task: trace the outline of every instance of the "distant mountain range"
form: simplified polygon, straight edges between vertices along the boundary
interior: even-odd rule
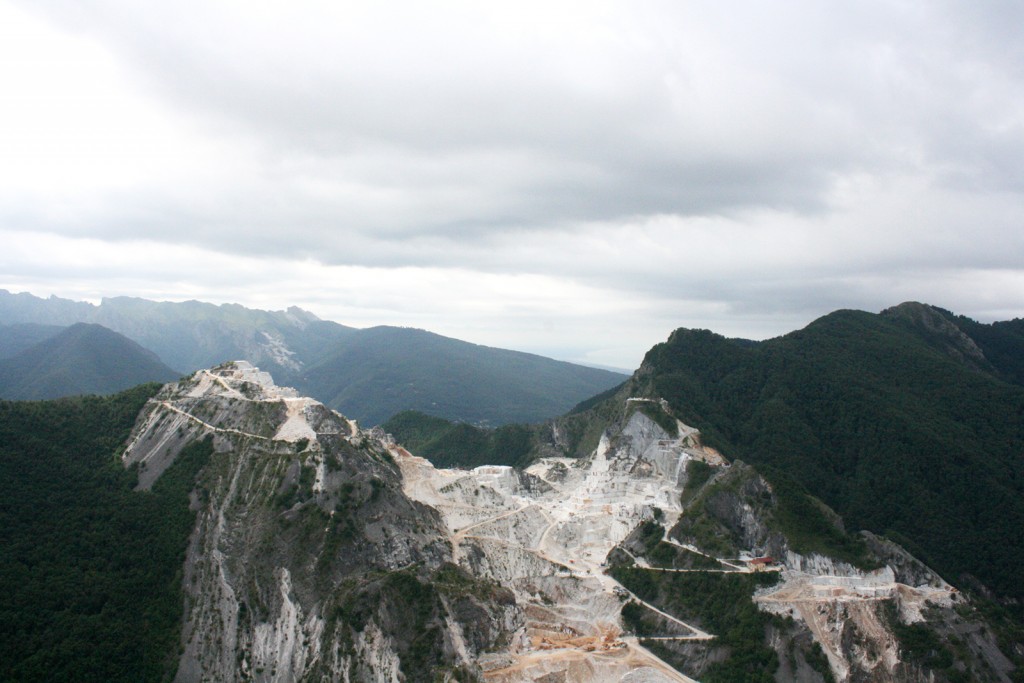
[[[603,370],[557,361],[531,354],[476,345],[416,329],[389,327],[378,327],[356,331],[335,345],[333,351],[301,372],[290,376],[289,383],[346,415],[353,415],[366,424],[379,424],[400,411],[410,409],[473,424],[498,424],[514,422],[535,422],[564,412],[580,399],[623,382],[627,376]]]
[[[124,297],[105,299],[98,305],[52,297],[44,299],[26,293],[14,294],[0,289],[0,357],[11,356],[74,323],[84,322],[102,325],[152,351],[179,375],[232,360],[246,360],[271,373],[279,384],[292,386],[365,424],[378,424],[399,411],[410,409],[456,421],[495,426],[512,422],[538,422],[569,410],[577,402],[625,381],[626,375],[528,354],[476,345],[420,330],[384,326],[360,330],[321,319],[296,307],[274,312],[250,309],[235,304],[216,305],[194,301],[175,303]],[[80,392],[82,384],[69,385],[69,393]],[[14,396],[1,387],[0,395]]]
[[[41,400],[73,395],[115,393],[146,382],[166,382],[176,380],[180,375],[160,361],[157,355],[119,334],[97,324],[77,323],[66,328],[52,327],[26,328],[20,325],[0,327],[0,334],[7,338],[6,348],[15,347],[11,339],[19,340],[23,346],[36,336],[45,335],[42,340],[29,345],[8,357],[0,358],[0,398]]]

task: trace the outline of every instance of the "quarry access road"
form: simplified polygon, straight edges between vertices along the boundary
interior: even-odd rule
[[[749,570],[737,569],[723,569],[675,568],[651,566],[645,558],[638,558],[631,552],[622,545],[617,547],[634,561],[636,568],[653,571],[666,572],[689,573],[749,573]],[[736,566],[717,558],[712,558],[719,562],[732,567]],[[711,557],[709,554],[704,556]]]
[[[223,428],[215,426],[176,406],[166,401],[158,401],[158,405],[177,413],[215,432],[233,434],[262,440],[271,441],[270,437],[250,433],[235,429]]]
[[[530,503],[522,506],[472,524],[459,530],[453,534],[453,538],[464,537],[467,533],[473,529],[520,513],[532,507],[538,507],[537,503]]]
[[[597,565],[579,558],[580,566],[570,566],[548,554],[544,548],[546,536],[558,523],[551,520],[541,535],[536,547],[523,549],[556,566],[564,568],[573,576],[580,578],[595,577],[604,590],[612,594],[624,593],[638,603],[666,619],[684,628],[692,634],[689,635],[667,636],[663,638],[673,640],[710,640],[716,637],[661,610],[642,599],[613,578],[601,572]],[[509,540],[492,537],[481,537],[467,533],[473,529],[518,513],[537,504],[531,504],[504,513],[467,527],[453,535],[453,545],[457,548],[458,542],[466,538],[480,538],[511,545],[517,545]],[[542,506],[538,506],[546,518],[551,519]]]
[[[673,637],[677,640],[710,640],[716,637],[663,611],[639,597],[612,577],[601,573],[598,578],[604,588],[614,594],[625,593],[633,600],[661,616],[691,631],[694,635]]]
[[[668,544],[712,559],[726,566],[734,568],[735,572],[748,573],[752,571],[748,566],[741,566],[720,558],[715,557],[704,552],[690,544],[683,544],[676,541],[668,536],[668,531],[666,528],[662,541]]]

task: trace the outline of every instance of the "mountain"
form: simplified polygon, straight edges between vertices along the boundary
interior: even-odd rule
[[[140,487],[156,487],[176,464],[183,449],[207,436],[213,437],[215,456],[200,475],[196,526],[183,564],[186,602],[176,681],[405,680],[409,681],[472,680],[476,660],[483,652],[502,647],[518,628],[521,616],[508,589],[481,579],[453,563],[453,550],[439,512],[407,496],[395,448],[380,433],[360,430],[355,423],[290,389],[275,386],[270,376],[241,361],[198,373],[161,391],[142,414],[122,460],[138,472]]]
[[[181,372],[188,372],[236,358],[247,358],[277,372],[284,373],[300,369],[307,358],[314,357],[354,329],[321,319],[296,307],[274,312],[249,309],[236,304],[215,305],[196,301],[177,302],[158,302],[132,297],[106,298],[98,305],[52,297],[44,299],[25,293],[14,294],[0,289],[0,323],[38,323],[67,326],[77,322],[88,322],[102,325],[124,335],[156,353],[163,362]]]
[[[613,681],[1019,681],[1024,659],[1019,573],[1024,543],[1024,399],[1019,321],[985,325],[925,304],[905,303],[877,314],[839,310],[794,333],[760,343],[728,339],[704,330],[679,329],[649,352],[636,375],[547,423],[486,429],[405,412],[386,423],[408,450],[380,430],[368,430],[242,361],[196,372],[178,382],[102,399],[0,403],[0,647],[0,679],[33,680],[43,675],[101,680],[362,680]],[[416,380],[465,364],[488,367],[475,352],[426,333],[380,328],[338,338],[317,377],[348,364],[387,367],[387,340],[399,338],[397,352],[444,357]],[[43,369],[85,348],[113,346],[108,330],[78,324],[20,354],[61,342]],[[499,376],[452,372],[464,383],[502,381]]]
[[[763,473],[708,446],[698,430],[681,421],[668,401],[635,395],[645,377],[556,422],[528,427],[542,453],[524,469],[490,465],[469,469],[438,469],[377,429],[367,430],[242,361],[197,372],[154,393],[152,386],[108,399],[0,403],[0,483],[6,487],[0,512],[0,678],[29,681],[48,676],[98,680],[257,681],[464,681],[570,683],[725,681],[1010,681],[1023,663],[1013,649],[1015,631],[898,545],[875,535],[850,533],[839,516],[784,472]],[[424,435],[442,425],[419,418]],[[128,436],[131,409],[141,409]]]
[[[936,307],[911,302],[883,311],[882,315],[901,320],[919,328],[926,338],[946,341],[943,345],[949,353],[970,363],[970,359],[976,360],[979,368],[1009,382],[1024,386],[1024,319],[1019,319],[983,324],[966,317]]]
[[[99,324],[120,333],[156,353],[163,362],[183,373],[210,366],[229,360],[244,358],[281,374],[299,370],[309,358],[318,356],[324,349],[354,330],[332,322],[320,320],[314,315],[296,307],[274,312],[249,309],[236,304],[215,305],[196,301],[177,302],[158,302],[132,297],[105,298],[97,305],[53,297],[42,299],[26,293],[14,294],[0,289],[0,323],[40,323],[62,325],[84,322]]]
[[[32,346],[61,332],[65,328],[61,326],[30,323],[19,323],[21,324],[0,325],[0,359],[7,358],[27,349]]]
[[[491,429],[455,422],[409,410],[397,414],[382,424],[381,428],[410,450],[429,460],[438,467],[473,467],[493,464],[527,466],[532,459],[538,432],[537,426],[518,424],[504,425]]]
[[[680,329],[648,353],[634,380],[651,394],[664,398],[683,420],[700,425],[709,443],[748,462],[783,470],[841,514],[851,526],[903,540],[936,570],[964,585],[991,590],[1020,606],[1024,599],[1019,569],[1024,563],[1024,419],[1024,386],[1014,381],[1012,358],[1024,358],[1024,345],[1002,325],[966,324],[942,310],[910,302],[878,314],[838,310],[796,332],[757,344],[741,344],[706,331]],[[998,348],[1013,351],[990,360],[983,349],[992,349],[996,338]]]
[[[410,409],[456,421],[470,423],[538,422],[569,410],[578,400],[623,382],[624,375],[549,359],[536,355],[476,345],[416,329],[388,327],[377,327],[359,331],[337,346],[332,354],[307,369],[295,382],[297,387],[345,414],[367,424],[379,424],[400,411]]]
[[[84,394],[109,394],[148,382],[164,382],[174,380],[179,374],[160,362],[156,355],[121,335],[96,324],[77,323],[7,358],[0,359],[0,396],[11,399],[42,399]]]
[[[155,352],[169,366],[183,373],[234,360],[247,360],[288,384],[363,423],[376,424],[403,410],[414,409],[453,420],[494,425],[520,421],[537,422],[558,415],[589,396],[622,382],[624,375],[527,354],[476,345],[419,330],[384,326],[361,330],[326,321],[296,307],[281,311],[262,311],[229,304],[219,306],[194,301],[175,303],[124,297],[104,299],[99,306],[52,297],[45,299],[0,290],[0,324],[38,323],[68,325],[79,321],[101,324]]]
[[[0,289],[0,318],[5,324],[34,323],[64,327],[77,322],[86,321],[94,312],[96,307],[88,303],[75,301],[53,296],[43,299],[26,292],[14,293]]]

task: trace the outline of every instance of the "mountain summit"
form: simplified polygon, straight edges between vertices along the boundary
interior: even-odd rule
[[[978,582],[1015,602],[1024,600],[1018,569],[1024,562],[1024,464],[1024,386],[1017,381],[1015,359],[1024,358],[1024,336],[1018,336],[1022,321],[981,325],[928,305],[904,304],[879,314],[845,310],[832,313],[793,333],[759,343],[738,343],[707,331],[679,329],[648,353],[636,379],[664,399],[687,421],[701,425],[708,441],[743,460],[786,472],[833,507],[853,526],[912,540],[925,561],[957,581]]]
[[[100,325],[77,323],[7,358],[0,359],[0,397],[11,399],[45,399],[78,394],[110,394],[147,382],[166,382],[175,379],[179,374],[162,363],[156,355],[127,338]]]

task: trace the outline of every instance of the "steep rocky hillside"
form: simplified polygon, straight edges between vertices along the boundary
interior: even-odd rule
[[[699,462],[688,463],[683,512],[676,522],[649,523],[637,530],[611,557],[613,575],[633,591],[668,612],[722,636],[700,643],[643,641],[670,662],[704,681],[759,680],[918,681],[1007,681],[1020,673],[1012,643],[1001,643],[983,613],[970,600],[898,545],[869,533],[849,535],[838,515],[782,476],[770,482],[751,467],[738,461],[709,467]],[[649,615],[625,615],[641,633],[652,628]]]
[[[207,435],[213,437],[214,455],[201,475],[195,497],[198,517],[184,566],[186,606],[177,681],[403,680],[422,681],[470,676],[478,655],[507,641],[521,617],[509,592],[495,583],[478,580],[452,563],[452,551],[438,513],[403,494],[401,471],[385,441],[313,400],[276,386],[268,375],[241,361],[198,373],[166,388],[149,403],[122,458],[137,471],[141,488],[155,483],[185,445]]]
[[[415,457],[400,457],[407,494],[436,508],[448,524],[457,561],[477,575],[493,577],[512,589],[526,614],[526,639],[519,647],[481,661],[487,681],[628,681],[627,670],[648,680],[755,681],[1008,681],[1019,672],[1014,642],[1004,642],[974,603],[898,545],[870,534],[848,535],[838,515],[779,472],[770,481],[742,462],[731,462],[702,443],[699,432],[678,420],[666,401],[620,396],[617,407],[601,404],[609,419],[598,432],[596,448],[583,458],[541,457],[523,471],[495,465],[466,470],[441,470]],[[574,433],[560,420],[544,448],[573,452],[600,419],[580,413]]]
[[[75,582],[60,577],[48,554],[31,551],[48,535],[25,533],[0,565],[5,582],[0,621],[7,644],[21,643],[17,633],[35,636],[6,666],[12,680],[33,680],[29,672],[71,663],[60,654],[119,644],[127,652],[147,651],[146,668],[130,669],[90,656],[90,670],[107,671],[104,680],[158,680],[169,674],[179,681],[466,681],[566,683],[725,681],[1010,681],[1020,676],[1020,649],[976,602],[893,542],[870,534],[848,534],[840,517],[785,474],[758,471],[705,444],[699,431],[680,420],[669,401],[622,392],[536,432],[537,456],[526,469],[490,465],[467,469],[440,469],[388,438],[288,389],[246,362],[232,362],[167,385],[148,399],[118,457],[138,490],[130,492],[101,463],[124,431],[100,438],[94,491],[105,507],[77,512],[47,532],[71,546],[62,573],[88,567],[86,584],[107,591],[66,592]],[[82,437],[43,450],[38,431],[15,429],[17,449],[6,456],[19,478],[38,456],[73,463],[63,452]],[[137,629],[119,628],[115,596],[138,595],[140,567],[162,589],[138,596]],[[47,507],[68,505],[70,482],[41,470],[32,487],[47,486]],[[12,513],[19,525],[43,516],[44,505],[33,498]],[[49,404],[2,404],[12,417],[37,411],[45,421]],[[55,633],[33,614],[61,614],[73,630]],[[20,477],[5,500],[22,500]],[[96,523],[110,516],[100,544]],[[106,549],[119,541],[127,554]]]

